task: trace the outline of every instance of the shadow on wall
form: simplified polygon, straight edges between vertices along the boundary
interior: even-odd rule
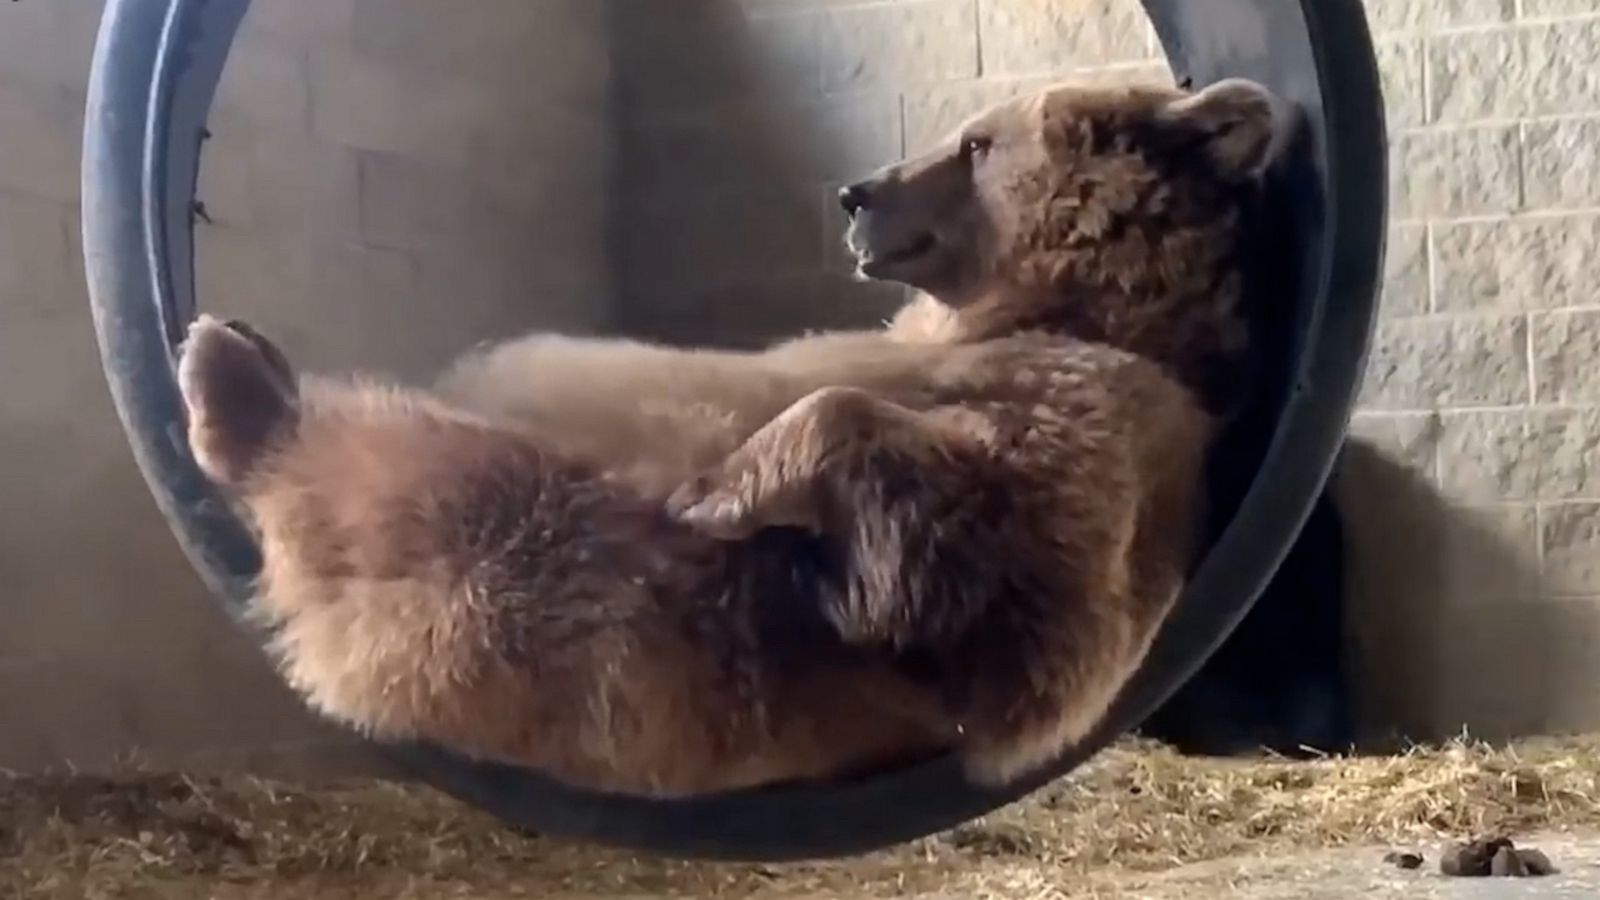
[[[1574,730],[1593,714],[1595,685],[1600,669],[1586,635],[1593,635],[1595,612],[1587,602],[1544,599],[1535,556],[1537,517],[1532,506],[1464,507],[1448,502],[1425,477],[1395,454],[1362,441],[1351,441],[1333,486],[1347,523],[1348,628],[1353,669],[1366,744],[1379,751],[1405,741],[1443,740],[1465,732],[1488,741]]]
[[[824,96],[820,88],[818,18],[761,18],[726,0],[664,4],[647,0],[613,0],[610,9],[615,81],[612,101],[615,148],[609,240],[618,275],[619,315],[624,332],[675,343],[754,345],[808,329],[872,325],[894,311],[905,295],[899,288],[854,283],[842,249],[843,219],[834,197],[838,186],[902,155],[900,100],[891,91],[859,96]]]

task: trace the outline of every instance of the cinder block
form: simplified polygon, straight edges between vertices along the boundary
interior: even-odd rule
[[[1533,114],[1600,112],[1600,20],[1591,19],[1567,21],[1527,29],[1529,42],[1528,67],[1525,77],[1528,84],[1529,112]],[[1509,73],[1514,80],[1518,73]]]
[[[203,304],[217,313],[245,317],[279,343],[300,368],[313,371],[370,370],[405,377],[430,377],[445,359],[455,332],[440,328],[456,308],[469,315],[469,304],[448,290],[424,298],[420,286],[422,275],[415,255],[404,250],[366,246],[355,242],[311,235],[218,227],[201,232],[198,255],[199,288]],[[479,264],[486,267],[496,262],[485,253]]]
[[[1600,206],[1600,119],[1571,119],[1552,122],[1532,122],[1525,125],[1524,171],[1526,199],[1530,207],[1552,209]]]
[[[624,106],[643,112],[690,108],[737,99],[770,98],[802,99],[815,97],[821,90],[822,19],[812,11],[792,14],[787,10],[756,16],[724,0],[676,3],[668,7],[655,0],[614,0],[611,39],[620,98]]]
[[[1430,39],[1427,59],[1432,118],[1438,121],[1453,122],[1520,115],[1526,113],[1529,107],[1531,34],[1526,28],[1503,27],[1490,30],[1441,35]]]
[[[1545,409],[1531,410],[1528,415],[1531,441],[1520,450],[1524,465],[1536,467],[1539,473],[1538,496],[1545,501],[1578,498],[1600,498],[1600,409],[1588,408]]]
[[[59,40],[59,15],[53,2],[9,3],[0,7],[0,79],[17,83],[33,83],[56,87],[57,56],[61,51]]]
[[[1600,311],[1559,311],[1533,314],[1530,319],[1538,401],[1542,403],[1577,403],[1600,402]]]
[[[832,10],[824,14],[821,36],[822,88],[827,93],[911,85],[974,77],[979,74],[979,56],[975,0],[909,0],[899,3]]]
[[[20,85],[48,88],[68,88],[80,95],[86,85],[90,61],[104,0],[30,0],[0,5],[0,80]]]
[[[43,312],[78,298],[54,295],[65,282],[68,271],[81,270],[82,260],[74,251],[70,232],[74,226],[74,218],[65,203],[0,192],[0,312],[7,319],[24,311]]]
[[[307,48],[338,42],[348,42],[353,35],[354,0],[255,0],[250,6],[239,37],[244,41],[271,43],[292,47]]]
[[[387,153],[363,153],[359,158],[361,231],[366,242],[376,246],[423,251],[446,250],[470,251],[488,260],[503,254],[513,259],[523,257],[537,247],[574,255],[589,243],[598,243],[604,232],[604,206],[583,183],[562,186],[558,168],[537,208],[524,207],[492,185],[478,183],[465,169],[416,161]]]
[[[473,81],[381,63],[341,51],[316,52],[311,59],[312,128],[318,138],[361,149],[381,151],[469,166],[484,135],[502,129],[505,122],[522,111]]]
[[[6,487],[6,501],[11,512],[0,518],[0,566],[4,566],[9,602],[0,605],[0,659],[12,664],[56,656],[88,644],[103,644],[118,632],[115,609],[103,606],[112,565],[90,554],[104,549],[85,540],[102,527],[77,513],[90,498],[81,485],[104,483],[98,473],[107,466],[110,453],[122,442],[102,384],[99,397],[89,394],[93,347],[70,368],[59,360],[67,352],[78,354],[85,349],[60,340],[62,329],[32,317],[8,315],[0,339],[9,384],[28,384],[30,391],[8,391],[0,397],[0,457],[17,476]],[[48,349],[29,352],[24,340],[56,342]],[[93,499],[108,509],[123,496]],[[123,443],[121,464],[133,466]],[[93,567],[82,563],[95,558]]]
[[[1395,136],[1391,143],[1391,213],[1399,218],[1417,218],[1503,212],[1519,208],[1518,135],[1515,127],[1495,127],[1407,133]]]
[[[1453,406],[1490,406],[1523,404],[1529,401],[1527,325],[1521,316],[1482,316],[1451,318],[1429,316],[1387,320],[1378,324],[1362,395],[1362,405],[1372,409],[1429,409]]]
[[[397,320],[416,299],[417,264],[413,254],[351,242],[330,242],[310,243],[310,274],[313,290],[305,302],[308,313],[316,309],[337,309],[350,297],[382,298],[386,308],[374,310],[381,318],[368,319],[373,326],[382,326],[384,322]]]
[[[0,189],[51,200],[75,202],[79,194],[83,107],[81,100],[65,89],[39,87],[0,81]]]
[[[0,367],[5,373],[4,389],[0,389],[0,433],[21,440],[28,430],[66,422],[80,431],[49,435],[47,439],[76,444],[90,436],[117,439],[108,449],[122,457],[127,452],[116,428],[98,359],[80,255],[71,236],[63,234],[64,211],[44,209],[33,223],[43,229],[43,234],[25,239],[17,249],[20,253],[35,245],[42,255],[39,261],[8,273],[3,279],[12,285],[0,292]],[[24,479],[7,485],[7,502],[13,510],[27,509],[12,492],[20,490]],[[53,458],[47,453],[34,460],[39,467],[54,472],[68,457]],[[58,241],[70,240],[70,256],[63,262]],[[23,208],[9,202],[0,205],[0,213]],[[26,446],[32,448],[46,436],[29,437]],[[61,514],[77,513],[78,507],[62,506]],[[101,412],[106,416],[101,422],[89,421]]]
[[[459,305],[451,294],[422,298],[419,288],[420,273],[416,256],[412,252],[363,245],[352,241],[314,240],[306,243],[300,251],[305,255],[305,289],[303,295],[285,299],[286,314],[313,324],[310,351],[299,364],[308,368],[332,371],[376,371],[402,376],[430,374],[438,369],[434,357],[414,353],[417,340],[429,341],[439,337],[435,321]]]
[[[308,58],[305,51],[258,43],[241,43],[231,50],[212,108],[210,119],[217,130],[247,126],[261,126],[285,132],[308,132],[310,125],[310,86],[308,80]]]
[[[1439,311],[1494,312],[1591,304],[1600,291],[1600,218],[1584,215],[1435,226],[1433,262],[1438,282],[1436,302]]]
[[[211,218],[219,224],[346,238],[359,235],[359,152],[348,147],[315,139],[303,131],[294,134],[249,127],[214,129],[214,137],[204,145],[199,193]]]
[[[310,272],[306,242],[289,233],[219,223],[196,230],[196,288],[204,306],[215,313],[249,318],[295,359],[303,359],[313,344],[310,339],[320,325],[299,301],[308,295]]]
[[[1428,312],[1430,306],[1429,229],[1421,225],[1399,225],[1391,227],[1386,246],[1384,279],[1382,289],[1382,313],[1387,316],[1419,315]]]
[[[979,0],[983,74],[988,75],[1040,74],[1060,70],[1147,59],[1152,56],[1152,28],[1142,6],[1134,0],[1034,0],[1030,2],[1011,2],[1007,0]]]
[[[544,91],[543,86],[520,78],[494,84],[379,62],[343,52],[329,51],[312,55],[312,131],[320,140],[417,159],[453,165],[468,173],[478,173],[488,164],[501,175],[515,168],[510,162],[522,159],[522,171],[530,175],[550,169],[554,160],[564,167],[604,166],[609,137],[606,107]]]
[[[1541,463],[1530,451],[1537,445],[1527,410],[1492,411],[1448,412],[1442,414],[1438,454],[1441,490],[1453,499],[1479,502],[1535,500],[1540,495]]]
[[[1424,44],[1420,38],[1376,40],[1375,47],[1388,121],[1391,128],[1403,128],[1421,125],[1427,118],[1427,111],[1424,101]]]
[[[1378,32],[1426,30],[1471,25],[1480,25],[1512,20],[1515,12],[1515,0],[1366,0],[1366,10],[1373,29]]]
[[[466,184],[486,187],[506,209],[537,217],[565,217],[587,223],[603,213],[618,187],[612,180],[620,181],[618,148],[605,120],[573,110],[553,128],[534,139],[485,142],[471,165],[458,173]]]
[[[247,317],[272,337],[304,369],[330,371],[371,370],[415,382],[429,382],[446,362],[476,342],[535,328],[605,325],[609,288],[599,232],[575,239],[562,234],[543,235],[525,225],[518,230],[479,239],[451,234],[424,241],[421,249],[382,247],[311,235],[218,227],[202,231],[198,252],[201,295],[214,311]]]
[[[56,47],[58,54],[57,67],[62,83],[77,92],[86,86],[93,53],[106,0],[51,0],[46,5],[56,9],[61,30]]]
[[[1600,12],[1600,0],[1522,0],[1522,15],[1526,18],[1537,18],[1575,16]]]
[[[1432,116],[1441,121],[1450,121],[1592,111],[1600,107],[1600,20],[1589,19],[1439,36],[1429,42],[1430,92],[1433,102]]]
[[[1544,581],[1546,590],[1552,595],[1594,595],[1600,592],[1600,503],[1580,501],[1548,504],[1541,507],[1540,518]]]
[[[504,227],[512,215],[484,186],[469,184],[464,171],[453,166],[424,163],[392,153],[370,152],[359,155],[358,166],[360,184],[360,218],[364,237],[374,245],[407,249],[426,249],[434,239],[449,238],[464,241],[497,229],[491,223]]]
[[[901,156],[899,97],[889,93],[866,93],[805,102],[739,103],[692,112],[637,117],[622,135],[620,152],[627,161],[629,183],[620,200],[644,209],[690,208],[714,194],[760,189],[772,183],[825,182],[837,185],[861,177]]]
[[[471,133],[499,113],[483,94],[467,81],[444,78],[428,78],[340,51],[315,54],[311,61],[312,111],[313,133],[319,138],[357,148],[463,163],[470,159],[472,148]]]
[[[468,252],[426,252],[418,254],[418,300],[413,314],[422,326],[411,340],[414,347],[400,362],[406,370],[431,379],[444,364],[478,342],[537,330],[584,334],[608,331],[615,327],[613,290],[607,272],[593,260],[598,248],[583,254],[563,253],[534,244],[522,257],[500,256],[487,258]]]
[[[755,279],[816,272],[822,267],[821,223],[812,183],[768,185],[764,190],[710,197],[688,209],[640,210],[623,223],[624,255],[619,264],[626,285],[660,286],[668,291],[705,289]]]
[[[470,14],[461,13],[439,0],[355,0],[352,46],[363,56],[405,68],[431,70],[493,84],[520,80],[543,97],[602,104],[608,89],[611,57],[606,20],[606,4],[583,0],[474,0]]]
[[[905,150],[902,129],[901,97],[894,93],[863,93],[830,98],[815,109],[815,113],[801,126],[801,135],[790,135],[799,141],[809,171],[822,180],[842,183],[862,177],[900,158]]]

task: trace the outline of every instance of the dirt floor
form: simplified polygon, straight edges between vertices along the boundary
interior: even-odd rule
[[[516,834],[426,789],[369,782],[297,787],[248,779],[193,778],[149,773],[0,777],[0,900],[127,898],[351,898],[745,898],[1001,898],[1023,900],[1130,897],[1166,900],[1199,897],[1496,896],[1460,892],[1436,875],[1439,844],[1447,838],[1507,834],[1548,849],[1564,876],[1540,880],[1553,888],[1589,876],[1600,862],[1588,840],[1600,832],[1600,738],[1536,742],[1503,749],[1465,743],[1393,757],[1308,762],[1187,760],[1149,745],[1126,744],[1012,808],[937,837],[860,859],[822,864],[770,866],[691,864],[658,860]],[[1428,862],[1417,872],[1402,872],[1382,862],[1388,848],[1423,851]],[[1591,885],[1573,896],[1600,896]]]

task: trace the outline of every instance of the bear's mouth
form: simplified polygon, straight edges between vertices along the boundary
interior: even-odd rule
[[[885,251],[866,248],[858,254],[858,260],[863,274],[871,275],[912,262],[931,253],[935,249],[937,242],[935,236],[928,232],[923,232],[896,248]]]

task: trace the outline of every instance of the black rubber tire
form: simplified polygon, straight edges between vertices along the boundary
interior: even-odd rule
[[[525,829],[677,856],[775,860],[854,854],[943,830],[1018,798],[1071,769],[1142,720],[1195,671],[1233,628],[1271,577],[1319,494],[1339,448],[1362,370],[1374,316],[1385,234],[1386,138],[1376,63],[1360,0],[1144,0],[1175,72],[1199,86],[1229,75],[1258,79],[1305,112],[1305,139],[1273,187],[1290,219],[1284,244],[1293,280],[1285,307],[1289,330],[1274,384],[1281,388],[1233,444],[1249,463],[1217,537],[1142,669],[1097,733],[1040,776],[995,791],[974,787],[949,758],[858,782],[782,787],[666,802],[585,793],[516,768],[467,762],[431,746],[384,747],[429,783]],[[259,550],[188,456],[173,368],[175,343],[194,312],[192,205],[204,125],[221,69],[249,0],[109,0],[92,67],[83,160],[83,219],[87,275],[105,372],[138,464],[190,560],[232,614],[241,610],[260,561]]]

